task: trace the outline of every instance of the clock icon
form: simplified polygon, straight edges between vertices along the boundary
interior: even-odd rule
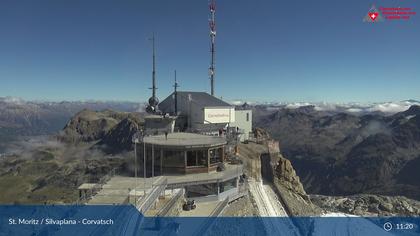
[[[385,231],[389,231],[392,230],[393,226],[392,225],[390,222],[386,222],[383,226],[383,227]]]

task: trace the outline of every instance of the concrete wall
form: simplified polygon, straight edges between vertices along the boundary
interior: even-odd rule
[[[230,126],[233,127],[238,127],[242,130],[244,134],[242,135],[241,136],[241,140],[242,142],[249,139],[249,133],[252,132],[252,110],[236,110],[235,113],[235,122],[230,123]]]
[[[190,200],[194,200],[198,203],[211,202],[216,201],[220,201],[224,200],[229,197],[237,195],[239,192],[239,188],[237,187],[231,189],[221,193],[218,195],[211,195],[199,197],[189,198]]]
[[[251,157],[241,158],[245,167],[246,167],[246,174],[250,177],[254,178],[257,181],[262,181],[261,168],[261,161],[260,154],[256,154],[255,157]]]

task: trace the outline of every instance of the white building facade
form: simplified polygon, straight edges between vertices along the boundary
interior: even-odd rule
[[[249,139],[249,136],[252,131],[252,110],[235,110],[235,121],[230,123],[231,128],[232,127],[238,127],[241,134],[240,137],[240,141],[244,141]]]
[[[244,133],[241,138],[241,141],[248,139],[248,135],[252,130],[252,110],[235,110],[236,107],[218,98],[204,92],[197,92],[179,91],[170,95],[159,104],[159,109],[165,114],[173,115],[178,117],[176,126],[180,128],[181,131],[189,130],[213,134],[218,133],[220,129],[225,129],[228,127],[237,127]]]

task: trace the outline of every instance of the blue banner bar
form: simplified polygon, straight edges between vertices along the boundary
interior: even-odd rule
[[[153,217],[144,217],[131,205],[43,205],[8,205],[0,207],[0,235],[123,235],[214,235],[221,236],[226,235],[230,236],[235,235],[348,235],[420,235],[420,217],[270,217]]]

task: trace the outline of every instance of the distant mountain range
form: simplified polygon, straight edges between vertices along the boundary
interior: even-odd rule
[[[413,105],[403,112],[394,113],[372,112],[364,114],[355,114],[333,110],[321,110],[312,105],[295,108],[284,107],[273,110],[264,106],[258,106],[254,108],[254,125],[269,130],[274,138],[279,140],[284,156],[291,160],[307,191],[314,194],[333,195],[347,195],[361,193],[370,193],[390,195],[403,195],[420,200],[420,176],[418,171],[420,167],[420,106]],[[405,101],[404,104],[412,103],[417,101]]]
[[[107,109],[124,112],[144,111],[144,103],[109,101],[77,101],[71,102],[67,101],[57,102],[33,101],[26,101],[22,99],[13,97],[0,97],[0,142],[0,153],[8,141],[12,141],[16,137],[20,136],[43,135],[53,134],[61,130],[66,124],[75,114],[84,109],[99,111]],[[258,116],[264,116],[264,112],[287,108],[293,109],[311,106],[317,111],[333,114],[342,112],[351,114],[360,115],[375,113],[387,115],[406,110],[412,105],[420,105],[420,101],[410,99],[398,102],[374,103],[370,104],[350,103],[346,104],[330,103],[282,103],[278,102],[262,103],[250,103],[255,107],[260,107]],[[236,105],[243,104],[243,101],[233,101],[232,104]]]
[[[267,108],[275,110],[281,108],[286,108],[295,109],[300,107],[304,107],[313,106],[316,111],[337,112],[341,112],[359,115],[364,114],[375,112],[376,113],[382,113],[385,115],[393,114],[399,112],[407,110],[410,106],[415,105],[420,105],[420,101],[412,99],[407,100],[394,102],[370,103],[336,103],[320,102],[316,103],[306,102],[294,102],[290,103],[284,102],[249,102],[238,100],[230,102],[235,105],[241,105],[245,103],[254,106],[258,106]]]
[[[124,111],[131,112],[141,110],[143,104],[130,102],[103,102],[97,101],[59,102],[43,102],[25,101],[19,98],[7,97],[0,97],[0,153],[4,150],[8,142],[12,141],[17,137],[22,136],[45,135],[56,133],[62,129],[70,119],[73,116],[78,112],[84,109],[97,110],[111,109],[117,111]]]

